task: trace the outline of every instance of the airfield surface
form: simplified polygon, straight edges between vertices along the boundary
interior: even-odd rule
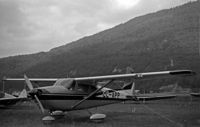
[[[83,127],[200,127],[200,98],[196,98],[188,96],[186,97],[178,97],[173,99],[167,100],[160,100],[147,102],[138,104],[129,102],[110,105],[92,109],[89,110],[94,113],[97,111],[99,113],[106,113],[107,117],[104,122],[96,123],[89,120],[90,114],[85,110],[69,112],[62,118],[57,120],[50,124],[43,124],[42,119],[41,121],[42,116],[40,111],[36,105],[32,103],[28,102],[8,108],[0,108],[0,127],[45,127],[43,126],[52,127]]]

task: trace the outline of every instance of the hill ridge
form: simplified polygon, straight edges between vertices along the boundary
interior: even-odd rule
[[[42,52],[34,54],[9,57],[0,59],[0,76],[2,77],[5,75],[9,77],[22,77],[25,72],[30,77],[65,77],[69,76],[74,77],[98,75],[112,74],[112,71],[116,66],[122,69],[126,68],[128,66],[132,66],[135,72],[159,71],[169,69],[191,69],[200,72],[200,61],[198,45],[199,41],[199,2],[191,2],[175,8],[162,10],[157,12],[134,18],[129,21],[90,36],[84,37],[71,43],[58,47],[52,49],[48,52]],[[200,80],[198,76],[193,82],[197,83]],[[174,66],[169,66],[172,59],[174,62]],[[120,72],[124,74],[124,71]],[[69,73],[73,72],[73,74]]]

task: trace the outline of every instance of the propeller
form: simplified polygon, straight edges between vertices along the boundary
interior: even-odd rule
[[[32,84],[26,75],[24,75],[25,82],[27,85],[30,91],[34,91],[36,89],[34,89]],[[34,97],[37,102],[42,113],[44,114],[45,112],[44,108],[37,96],[35,93]]]
[[[24,78],[27,85],[30,91],[34,90],[33,89],[33,85],[32,84],[26,75],[24,75]]]

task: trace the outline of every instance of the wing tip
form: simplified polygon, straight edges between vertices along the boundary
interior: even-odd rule
[[[176,71],[171,71],[170,74],[173,75],[196,75],[196,72],[195,72],[191,70],[174,70]]]

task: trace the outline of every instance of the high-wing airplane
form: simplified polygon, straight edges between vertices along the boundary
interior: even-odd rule
[[[51,114],[51,116],[47,116],[42,119],[45,120],[56,120],[52,115],[56,112],[61,112],[86,109],[120,102],[129,100],[136,101],[140,100],[140,98],[133,94],[127,93],[122,90],[115,90],[105,87],[115,80],[126,79],[139,79],[160,76],[177,76],[192,75],[195,73],[190,70],[176,70],[174,71],[168,71],[152,72],[142,73],[122,74],[118,75],[96,76],[92,77],[70,78],[55,79],[39,78],[29,78],[24,74],[24,78],[18,79],[20,78],[8,78],[3,80],[16,81],[20,81],[25,80],[27,85],[30,90],[29,94],[32,98],[36,100],[43,114],[44,114],[46,108]],[[40,82],[45,81],[49,81],[56,82],[51,86],[33,88],[32,82],[34,81]],[[93,114],[89,119],[97,120],[105,118],[105,114]],[[161,98],[147,96],[141,97],[146,100],[163,99]],[[98,81],[108,81],[102,85],[96,85],[95,82]],[[83,83],[86,81],[93,81],[94,84]],[[175,97],[173,96],[162,97],[165,99]]]
[[[19,102],[27,100],[27,93],[25,89],[23,90],[22,90],[18,97],[16,97],[10,94],[2,92],[0,92],[0,105],[5,107],[9,106],[14,105]]]

